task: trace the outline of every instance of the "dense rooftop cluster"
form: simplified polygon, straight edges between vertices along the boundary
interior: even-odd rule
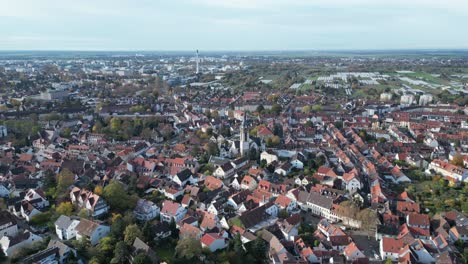
[[[193,59],[189,56],[142,56],[69,59],[67,58],[10,58],[0,61],[0,86],[3,90],[0,135],[0,195],[2,199],[0,217],[0,248],[10,261],[24,263],[176,263],[189,260],[202,263],[357,263],[380,262],[416,263],[462,263],[468,259],[468,119],[466,73],[417,75],[413,68],[438,65],[447,59],[397,61],[392,62],[406,70],[377,72],[361,68],[363,64],[386,65],[392,59],[340,58],[292,59],[249,56],[207,56],[202,59],[200,75],[193,75]],[[326,71],[307,76],[304,72],[277,76],[257,75],[259,70],[282,70],[287,67],[327,67]],[[467,63],[462,59],[453,59],[454,68]],[[245,88],[232,84],[244,81]]]

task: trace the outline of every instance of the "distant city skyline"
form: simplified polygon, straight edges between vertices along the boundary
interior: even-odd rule
[[[398,0],[243,0],[180,0],[176,1],[126,0],[73,1],[69,0],[0,0],[0,50],[20,50],[145,51],[209,50],[214,51],[310,50],[373,50],[396,49],[468,49],[468,34],[464,33],[468,18],[468,0],[412,0],[408,1]]]

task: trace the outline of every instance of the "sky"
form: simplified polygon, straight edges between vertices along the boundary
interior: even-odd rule
[[[147,50],[151,51],[204,50],[216,51],[269,50],[358,50],[407,49],[468,49],[468,0],[0,0],[0,50]]]

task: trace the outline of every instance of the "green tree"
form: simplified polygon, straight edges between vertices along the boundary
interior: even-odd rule
[[[122,127],[121,124],[121,120],[117,118],[116,119],[115,117],[110,120],[110,125],[111,131],[115,132],[119,132],[120,131]]]
[[[135,206],[138,198],[130,195],[125,191],[121,183],[115,180],[113,180],[104,188],[102,194],[104,198],[113,210],[120,211],[118,212],[123,212],[129,209],[133,209]]]
[[[114,247],[116,242],[114,238],[109,236],[105,236],[107,237],[102,238],[99,242],[98,248],[101,253],[108,257],[112,256],[114,249]]]
[[[127,245],[132,245],[134,241],[137,237],[142,238],[143,238],[143,235],[141,231],[137,225],[135,224],[133,224],[126,227],[124,233],[124,240]]]
[[[86,208],[82,208],[78,213],[78,215],[80,218],[84,218],[88,219],[90,215],[89,209],[88,211]]]
[[[278,216],[280,218],[285,219],[289,217],[289,213],[284,209],[282,210],[280,210]]]
[[[119,214],[113,221],[110,230],[110,232],[112,236],[120,239],[122,236],[124,232],[126,224],[125,223],[122,216]]]
[[[279,115],[281,113],[282,109],[281,105],[277,104],[273,104],[272,108],[271,109],[272,113],[277,114],[275,115]]]
[[[150,258],[145,254],[143,253],[138,253],[134,258],[132,264],[151,264],[152,262]]]
[[[261,235],[258,235],[256,239],[252,242],[251,250],[249,253],[257,260],[261,260],[265,259],[266,253],[267,245],[265,241],[262,237]]]
[[[111,260],[111,264],[120,264],[127,263],[128,261],[127,256],[128,258],[129,252],[127,246],[124,241],[119,241],[116,245],[114,251],[114,256]]]
[[[176,253],[176,257],[180,258],[184,258],[188,260],[192,259],[198,255],[202,252],[202,248],[200,243],[201,242],[191,237],[187,237],[178,241],[176,248],[175,247]]]
[[[147,221],[143,226],[142,230],[142,234],[146,242],[153,240],[154,236],[153,235],[153,229],[151,223]]]
[[[57,214],[70,216],[73,212],[73,205],[69,202],[63,202],[56,208],[56,212]]]
[[[73,173],[69,170],[67,169],[63,169],[58,175],[57,193],[56,194],[57,197],[62,197],[66,195],[66,190],[75,182],[75,178]]]
[[[263,112],[265,109],[263,105],[261,104],[257,106],[256,111],[259,113],[263,113]]]

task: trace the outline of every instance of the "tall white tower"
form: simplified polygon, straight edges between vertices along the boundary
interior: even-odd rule
[[[199,52],[197,48],[196,53],[196,74],[199,74]]]
[[[239,141],[240,152],[241,156],[248,154],[249,150],[249,142],[250,140],[248,132],[245,131],[245,125],[246,117],[246,113],[244,113],[244,115],[240,128],[240,143]]]

